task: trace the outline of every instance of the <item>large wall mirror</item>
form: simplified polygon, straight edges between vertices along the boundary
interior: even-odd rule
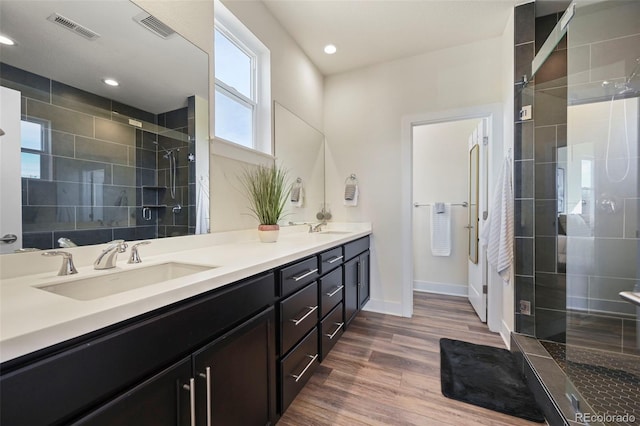
[[[0,47],[0,85],[20,92],[20,128],[21,182],[22,247],[44,249],[58,247],[60,238],[66,238],[78,245],[96,244],[118,239],[132,240],[185,235],[207,231],[199,214],[208,215],[208,198],[203,198],[204,209],[195,208],[200,186],[208,186],[208,120],[209,62],[207,54],[130,1],[4,1],[0,2],[0,26],[3,34],[15,39],[15,45]],[[115,87],[104,84],[107,78],[116,79],[120,85]]]
[[[285,221],[294,223],[311,222],[318,222],[316,215],[324,208],[325,180],[325,152],[324,135],[299,117],[275,101],[274,106],[274,127],[276,163],[288,170],[288,176],[293,185],[292,191],[286,206]]]

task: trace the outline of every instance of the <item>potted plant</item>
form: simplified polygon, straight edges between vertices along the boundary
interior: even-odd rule
[[[287,171],[274,164],[271,166],[261,166],[245,169],[241,179],[243,185],[246,191],[248,200],[250,204],[249,208],[253,216],[258,220],[260,224],[258,228],[260,240],[263,242],[273,242],[277,241],[279,230],[278,222],[283,216],[287,198],[291,189],[291,185],[287,181]]]

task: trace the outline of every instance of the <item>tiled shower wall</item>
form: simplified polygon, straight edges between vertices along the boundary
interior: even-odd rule
[[[568,339],[586,346],[636,354],[638,320],[632,316],[633,307],[622,302],[617,295],[618,291],[631,289],[638,284],[637,270],[638,236],[634,232],[638,226],[638,209],[637,154],[632,160],[634,172],[630,176],[630,190],[625,192],[622,210],[619,214],[596,217],[595,236],[596,252],[601,241],[602,248],[595,258],[600,277],[593,274],[567,276],[564,264],[558,261],[558,233],[563,234],[557,222],[558,200],[556,185],[556,170],[563,167],[562,158],[558,158],[558,149],[567,146],[567,98],[570,104],[585,102],[584,94],[597,93],[602,97],[603,80],[621,81],[632,72],[640,53],[640,23],[637,10],[621,12],[622,16],[612,16],[605,27],[600,16],[597,23],[575,19],[571,24],[568,41],[562,40],[533,80],[523,89],[519,83],[523,74],[531,76],[530,63],[561,14],[535,18],[535,3],[528,3],[515,9],[515,128],[514,147],[516,247],[516,331],[539,338],[563,342]],[[533,104],[533,120],[520,121],[518,114],[520,106]],[[522,314],[520,300],[531,302],[531,315]],[[571,39],[575,33],[590,35],[588,39]],[[567,64],[568,45],[571,50],[571,63]],[[639,3],[627,2],[630,7],[640,8]],[[589,27],[584,31],[576,31],[577,25]],[[567,311],[567,293],[572,309]],[[567,80],[567,65],[571,79]]]
[[[42,124],[43,143],[40,158],[40,178],[22,178],[23,220],[23,246],[44,249],[57,247],[58,238],[67,237],[79,245],[102,243],[117,239],[145,239],[168,235],[183,235],[189,232],[189,206],[188,165],[189,139],[186,133],[189,128],[188,109],[184,108],[157,116],[5,64],[0,64],[0,84],[21,91],[22,119]],[[152,142],[156,140],[169,149],[182,146],[176,192],[184,202],[184,225],[174,229],[176,222],[171,209],[153,209],[151,221],[142,217],[142,186],[165,185],[167,164]],[[144,122],[143,129],[128,125],[129,117]],[[163,131],[166,135],[155,135],[159,124],[168,124],[170,128]]]
[[[515,285],[516,331],[541,338],[564,341],[566,328],[566,280],[563,271],[558,269],[557,254],[557,204],[556,183],[557,149],[566,145],[566,104],[567,100],[566,65],[567,51],[566,38],[561,41],[537,73],[535,79],[531,78],[531,62],[553,28],[561,13],[535,18],[535,3],[528,3],[517,7],[515,11],[515,59],[514,82],[515,86],[514,139],[516,274]],[[532,105],[532,120],[520,120],[520,107]],[[521,306],[522,301],[529,304],[529,313]],[[523,84],[523,75],[527,76],[528,84]]]

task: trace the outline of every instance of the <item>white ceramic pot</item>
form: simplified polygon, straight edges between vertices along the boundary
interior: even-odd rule
[[[261,242],[266,243],[273,243],[277,241],[279,234],[279,225],[259,225],[258,230],[259,237]]]

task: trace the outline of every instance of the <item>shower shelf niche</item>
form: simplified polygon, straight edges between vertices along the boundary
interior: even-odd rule
[[[143,208],[152,208],[156,209],[167,208],[167,204],[158,204],[158,199],[159,201],[161,194],[168,188],[165,186],[142,186],[142,196],[141,203]],[[145,198],[145,193],[150,194]],[[153,193],[152,195],[149,193]],[[148,199],[151,198],[151,200]]]

